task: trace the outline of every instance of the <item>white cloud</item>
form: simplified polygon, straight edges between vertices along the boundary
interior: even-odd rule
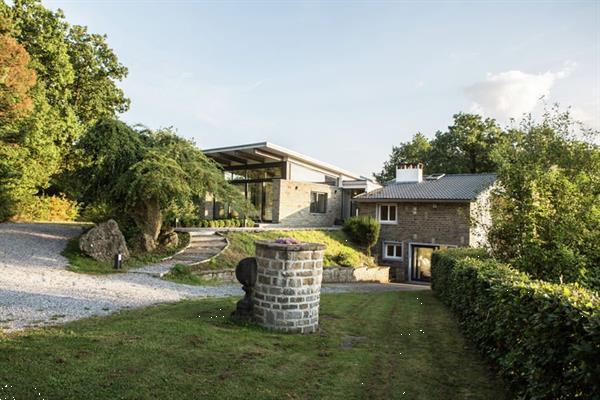
[[[537,74],[531,74],[516,70],[501,72],[496,74],[488,73],[486,80],[472,85],[465,89],[466,94],[473,101],[472,111],[500,119],[517,118],[526,113],[532,112],[540,102],[540,98],[548,96],[556,81],[567,77],[575,67],[575,63],[568,62],[563,69],[557,72],[549,71]]]

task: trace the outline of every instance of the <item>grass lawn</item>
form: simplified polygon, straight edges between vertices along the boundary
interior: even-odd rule
[[[79,248],[79,237],[71,239],[61,254],[69,260],[69,265],[68,269],[75,272],[94,274],[104,274],[120,272],[124,272],[130,268],[134,268],[159,262],[165,258],[174,254],[188,245],[190,238],[188,233],[178,233],[180,242],[178,247],[170,249],[158,248],[154,251],[150,253],[139,253],[131,251],[131,257],[123,263],[123,269],[119,270],[114,269],[112,262],[100,262],[82,253]]]
[[[324,260],[324,266],[330,266],[337,265],[353,267],[364,266],[375,266],[374,262],[372,258],[366,256],[362,250],[352,243],[344,232],[340,230],[333,231],[319,230],[299,230],[295,231],[273,231],[251,232],[229,232],[225,233],[230,245],[222,254],[209,262],[201,265],[200,268],[208,269],[213,269],[234,268],[241,259],[255,254],[255,247],[254,242],[257,240],[273,240],[282,237],[292,237],[300,241],[305,242],[321,243],[327,246],[325,251]]]
[[[386,293],[323,295],[320,333],[305,336],[272,333],[250,325],[239,325],[229,321],[227,316],[234,307],[236,298],[189,301],[123,312],[109,317],[82,320],[59,327],[29,331],[0,338],[0,398],[91,399],[348,399],[504,399],[503,383],[494,378],[485,365],[463,339],[452,316],[430,292],[390,292]]]

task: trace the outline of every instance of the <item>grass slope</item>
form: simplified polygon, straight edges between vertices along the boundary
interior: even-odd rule
[[[159,262],[165,258],[170,256],[184,248],[189,244],[189,234],[185,233],[178,233],[180,243],[178,247],[170,249],[159,248],[151,253],[144,253],[132,252],[131,257],[123,263],[123,269],[119,270],[115,270],[112,262],[100,262],[82,253],[79,248],[79,237],[71,239],[61,254],[69,260],[69,265],[68,269],[74,272],[93,274],[104,274],[120,272],[124,272],[128,269],[142,266]]]
[[[339,265],[353,267],[364,266],[374,266],[373,259],[365,255],[358,247],[351,243],[346,234],[342,231],[308,230],[299,230],[295,231],[274,231],[252,232],[229,232],[225,234],[229,241],[230,245],[223,253],[208,263],[202,264],[202,268],[222,269],[225,268],[234,268],[241,259],[255,255],[255,247],[254,242],[257,240],[273,240],[282,237],[292,237],[298,240],[305,242],[321,243],[326,245],[324,260],[324,265],[328,266]]]
[[[237,325],[226,318],[238,298],[191,301],[128,311],[108,317],[82,320],[59,327],[36,330],[0,338],[0,398],[93,399],[362,399],[506,399],[502,383],[496,380],[460,335],[452,316],[430,292],[385,293],[324,295],[322,299],[320,333],[305,336],[273,333],[250,325]]]

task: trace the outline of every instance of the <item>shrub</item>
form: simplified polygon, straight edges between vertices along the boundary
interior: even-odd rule
[[[378,242],[380,231],[380,225],[378,221],[369,216],[358,216],[350,218],[345,221],[343,229],[347,233],[351,240],[365,248],[368,255],[371,256],[371,248]]]
[[[78,203],[68,199],[63,195],[57,196],[32,196],[31,201],[21,204],[15,219],[19,220],[40,221],[72,221],[77,218],[79,210]]]
[[[446,250],[434,253],[432,267],[432,287],[436,293],[456,314],[466,334],[495,365],[519,397],[531,399],[555,399],[592,398],[600,392],[600,386],[596,379],[600,372],[600,299],[597,293],[574,284],[561,285],[532,279],[527,275],[488,257],[481,251]]]

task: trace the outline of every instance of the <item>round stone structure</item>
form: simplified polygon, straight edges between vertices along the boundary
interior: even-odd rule
[[[271,241],[256,241],[257,279],[253,296],[254,316],[257,323],[266,328],[279,331],[294,333],[312,333],[318,329],[320,296],[323,268],[323,258],[325,245],[313,243],[287,244],[276,243]]]

